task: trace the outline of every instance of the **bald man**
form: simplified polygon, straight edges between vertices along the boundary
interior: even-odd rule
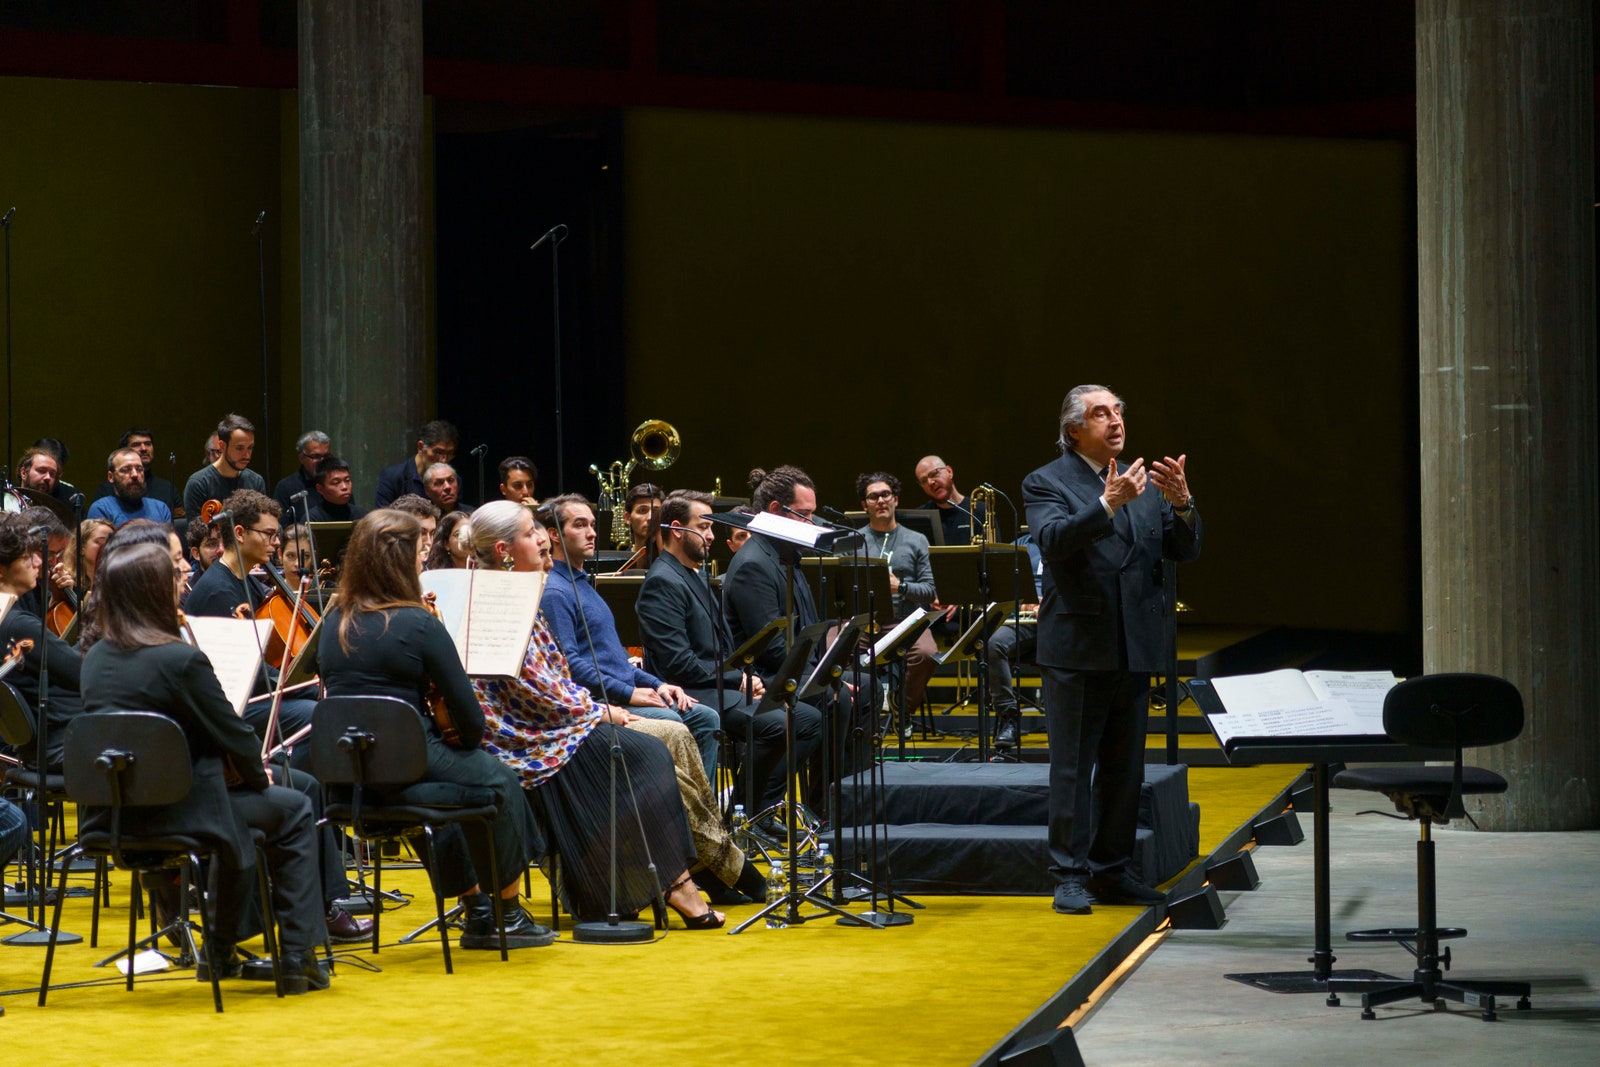
[[[916,479],[928,499],[917,510],[938,510],[945,545],[969,545],[972,540],[972,512],[982,518],[985,513],[981,504],[975,509],[966,502],[966,497],[955,487],[953,468],[937,455],[927,455],[919,461],[915,469]]]

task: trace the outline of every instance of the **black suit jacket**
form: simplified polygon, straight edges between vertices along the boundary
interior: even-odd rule
[[[788,578],[776,542],[759,534],[753,534],[733,559],[723,581],[723,604],[736,645],[741,645],[773,620],[786,615]],[[803,574],[796,572],[794,586],[795,630],[819,621],[809,584]],[[787,650],[786,634],[781,633],[774,636],[756,662],[756,666],[766,680],[782,667]]]
[[[698,702],[714,708],[719,664],[737,647],[716,598],[696,574],[665,552],[653,562],[640,589],[636,602],[646,672],[685,689]],[[738,691],[743,675],[737,671],[723,672],[724,709],[740,702]]]
[[[1099,500],[1105,487],[1090,465],[1071,452],[1029,474],[1022,485],[1030,534],[1044,562],[1036,661],[1045,666],[1075,670],[1127,670],[1146,673],[1159,670],[1164,659],[1162,615],[1162,559],[1189,561],[1199,557],[1202,525],[1196,512],[1192,525],[1177,516],[1153,484],[1120,510],[1128,515],[1128,535],[1119,532]],[[1126,639],[1127,663],[1120,662],[1118,634]]]

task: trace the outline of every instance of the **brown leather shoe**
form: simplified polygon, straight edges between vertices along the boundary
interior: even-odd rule
[[[371,939],[373,924],[371,920],[359,919],[341,907],[333,906],[329,911],[327,917],[327,928],[329,939],[336,944],[360,943]]]

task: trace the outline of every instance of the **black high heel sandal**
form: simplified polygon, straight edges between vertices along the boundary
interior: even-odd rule
[[[667,888],[662,895],[668,906],[679,915],[687,930],[715,929],[722,928],[726,922],[726,917],[718,915],[716,911],[708,907],[707,911],[698,915],[688,915],[671,901],[671,894],[693,881],[692,875],[686,874],[682,879]]]

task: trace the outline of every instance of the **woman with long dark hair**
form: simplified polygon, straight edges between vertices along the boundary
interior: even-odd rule
[[[418,578],[424,550],[421,524],[414,516],[389,508],[371,511],[356,523],[341,567],[337,604],[324,615],[318,651],[320,673],[329,696],[389,695],[409,702],[423,720],[428,737],[428,779],[492,789],[500,810],[493,823],[492,846],[504,886],[494,887],[502,896],[507,945],[516,948],[551,944],[555,934],[532,920],[517,900],[522,873],[542,845],[538,828],[513,772],[481,747],[485,718],[447,629],[424,605]],[[462,897],[467,923],[459,944],[464,948],[498,948],[491,901],[476,879],[490,870],[490,856],[477,834],[464,836],[470,864],[462,853],[461,831],[453,829],[436,837],[436,875],[441,893]],[[453,730],[450,743],[430,708],[430,697],[438,694]]]
[[[191,791],[182,801],[164,808],[129,810],[123,824],[141,833],[180,832],[198,834],[221,843],[221,855],[214,874],[215,893],[213,929],[207,929],[208,955],[226,977],[236,977],[243,968],[232,941],[254,881],[251,828],[263,831],[274,874],[274,893],[281,934],[281,959],[288,993],[327,988],[330,981],[311,953],[321,939],[315,818],[308,798],[292,789],[272,785],[264,768],[258,738],[230,705],[205,654],[181,641],[176,604],[186,576],[166,543],[137,543],[106,554],[96,575],[98,641],[83,658],[83,691],[85,711],[155,710],[175,720],[186,734],[193,766]],[[105,809],[85,809],[85,824],[93,827],[109,818]]]

